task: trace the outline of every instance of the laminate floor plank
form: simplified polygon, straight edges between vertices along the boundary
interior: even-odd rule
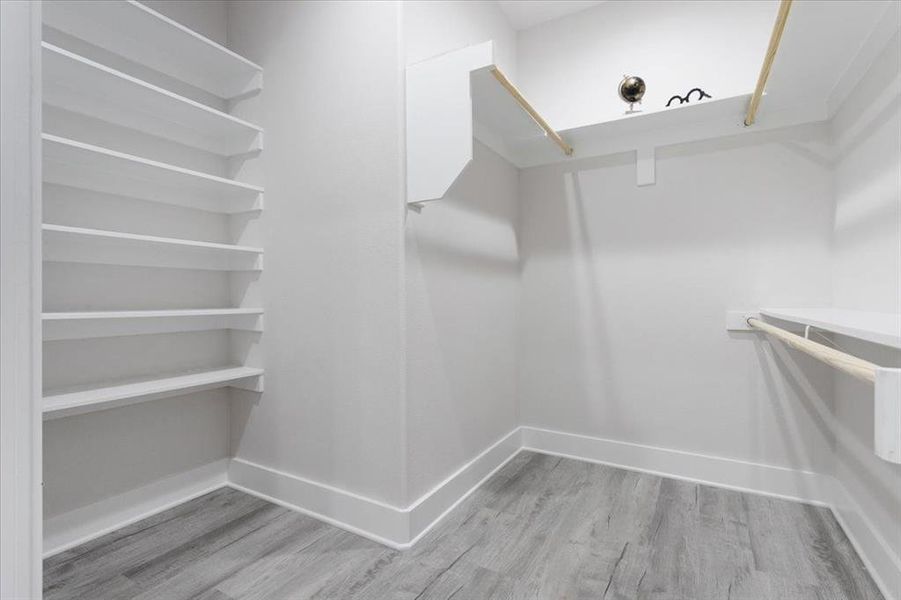
[[[407,551],[398,551],[232,489],[220,490],[45,560],[46,600],[347,600],[882,600],[880,593],[829,509],[530,452],[522,452],[496,473]]]
[[[173,549],[190,542],[250,512],[269,506],[269,503],[231,489],[222,489],[189,502],[188,511],[178,507],[111,533],[86,544],[87,549],[73,548],[71,559],[65,562],[56,562],[44,571],[44,599],[90,597],[90,591],[101,587],[106,580],[117,578],[130,570],[152,562]]]

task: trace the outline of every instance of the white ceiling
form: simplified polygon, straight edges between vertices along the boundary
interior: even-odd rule
[[[506,16],[511,26],[517,30],[525,29],[544,22],[549,21],[599,5],[606,0],[497,0],[498,4]]]

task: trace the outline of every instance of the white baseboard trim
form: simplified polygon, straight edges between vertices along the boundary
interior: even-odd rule
[[[763,464],[588,436],[523,426],[522,431],[523,449],[548,454],[558,455],[671,478],[824,506],[830,505],[829,484],[817,473]]]
[[[830,478],[833,488],[833,500],[831,508],[837,520],[881,591],[886,600],[901,600],[901,557],[896,555],[880,531],[869,519],[850,493],[837,479]]]
[[[238,458],[233,458],[230,463],[228,471],[229,485],[237,489],[302,513],[386,545],[397,548],[409,539],[409,522],[404,510],[386,503],[315,481]]]
[[[398,507],[335,487],[237,458],[231,460],[228,471],[229,486],[308,515],[333,525],[396,549],[409,548],[448,513],[519,452],[521,444],[518,427],[493,444],[407,508]]]
[[[447,514],[483,484],[489,478],[516,456],[522,448],[521,428],[517,427],[463,466],[410,506],[407,510],[410,516],[410,527],[411,537],[406,546],[412,546]]]
[[[44,520],[43,527],[43,557],[46,558],[151,516],[227,485],[227,475],[228,459],[222,459],[179,474],[153,482],[144,486]]]

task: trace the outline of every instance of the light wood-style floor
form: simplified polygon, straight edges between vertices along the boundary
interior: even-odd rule
[[[237,491],[225,488],[53,557],[45,561],[45,599],[119,599],[163,600],[312,599],[486,599],[735,600],[868,600],[882,597],[829,510],[567,459],[523,452],[498,472],[412,549],[402,553]]]

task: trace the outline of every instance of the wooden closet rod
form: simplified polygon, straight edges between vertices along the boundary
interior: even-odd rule
[[[769,334],[795,349],[805,353],[813,357],[853,376],[858,379],[871,383],[875,383],[875,376],[877,365],[813,341],[762,321],[752,317],[747,319],[748,326]]]
[[[565,155],[569,156],[573,154],[573,149],[543,118],[531,105],[514,85],[498,68],[494,67],[490,71],[496,79],[513,97],[520,106],[524,109],[542,130],[561,148]]]
[[[760,71],[756,86],[749,104],[744,124],[748,127],[755,122],[758,109],[778,49],[788,16],[792,0],[781,0],[777,16],[771,35],[768,48]]]

